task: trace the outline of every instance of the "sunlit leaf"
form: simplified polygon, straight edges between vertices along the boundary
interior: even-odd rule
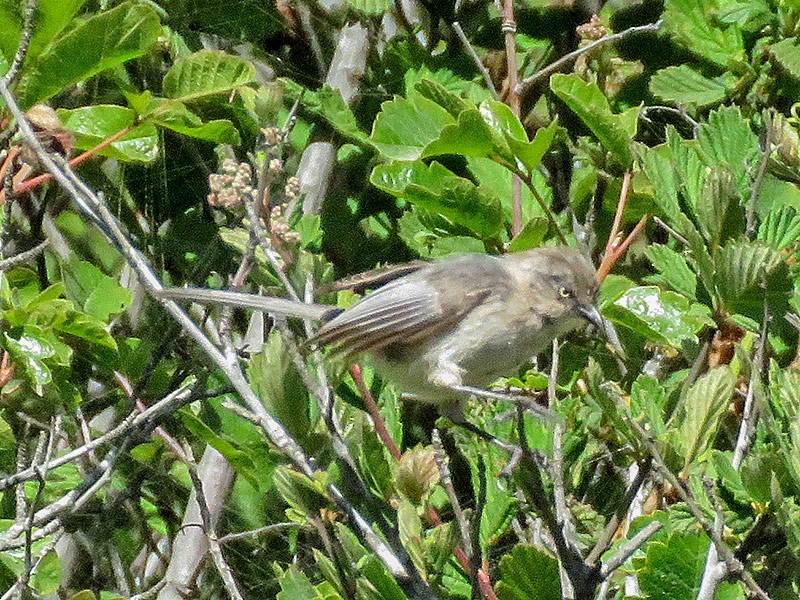
[[[714,368],[702,376],[691,386],[683,400],[683,407],[680,430],[677,432],[685,467],[709,449],[709,445],[713,440],[720,424],[720,420],[731,399],[734,390],[735,378],[730,368],[724,365]]]
[[[206,50],[201,50],[186,57],[178,59],[163,78],[163,93],[166,97],[184,102],[190,102],[217,96],[227,97],[238,88],[253,83],[255,78],[255,69],[252,63],[242,58],[221,52]]]
[[[502,225],[502,213],[499,207],[499,202],[492,192],[474,185],[471,181],[457,176],[435,161],[429,165],[419,162],[394,161],[374,168],[370,180],[376,187],[428,210],[436,212],[458,224],[468,228],[480,237],[492,237],[500,232]]]
[[[632,161],[631,145],[635,131],[630,129],[626,119],[612,112],[608,100],[595,83],[589,84],[582,81],[576,74],[556,74],[551,77],[551,89],[580,118],[598,139],[601,143],[616,159],[623,166],[628,166]]]
[[[114,8],[91,17],[56,41],[34,61],[30,68],[25,70],[17,88],[17,98],[23,107],[28,107],[55,95],[71,85],[144,54],[154,45],[161,30],[160,20],[156,11],[149,5],[137,2],[124,2]]]
[[[702,328],[715,324],[711,319],[711,311],[704,305],[691,302],[685,297],[673,292],[663,291],[653,286],[643,286],[629,289],[613,301],[603,307],[604,314],[618,324],[626,326],[649,340],[680,348],[684,341],[696,341],[696,335]]]

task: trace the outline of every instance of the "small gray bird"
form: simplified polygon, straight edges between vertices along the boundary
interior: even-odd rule
[[[512,374],[535,354],[547,348],[553,339],[590,322],[605,332],[604,321],[595,304],[599,286],[592,263],[569,247],[545,247],[501,256],[469,254],[429,263],[416,262],[395,271],[401,274],[391,281],[391,273],[377,278],[386,283],[345,310],[324,306],[241,293],[187,288],[165,288],[165,297],[256,309],[275,314],[323,321],[310,343],[327,346],[347,357],[369,352],[377,370],[414,398],[434,404],[455,422],[464,422],[460,403],[467,394],[507,399],[506,395],[490,392],[484,388],[500,376]]]

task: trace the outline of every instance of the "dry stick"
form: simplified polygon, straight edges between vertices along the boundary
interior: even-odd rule
[[[475,65],[482,77],[494,100],[500,100],[500,96],[495,87],[490,74],[488,70],[467,38],[459,22],[453,22],[452,26],[463,46],[472,59]]]
[[[481,568],[485,560],[480,551],[480,527],[482,515],[486,505],[487,495],[486,463],[482,454],[478,453],[476,469],[478,481],[478,490],[476,496],[475,506],[471,520],[471,539],[473,544],[470,560],[471,568],[469,572],[472,583],[472,598],[478,598],[478,589],[489,599],[484,591],[487,587],[493,593],[490,581],[487,574],[485,583],[480,578],[480,573],[485,571]]]
[[[282,523],[277,523],[246,531],[228,534],[221,536],[218,540],[221,545],[242,539],[246,539],[259,536],[265,533],[269,533],[275,531],[281,531],[285,529],[300,529],[304,527],[302,524],[293,522],[284,522]]]
[[[513,0],[504,0],[502,29],[504,37],[507,65],[507,75],[509,82],[509,88],[508,103],[514,115],[519,119],[520,113],[520,92],[518,88],[518,70],[515,39],[516,27]],[[512,236],[518,235],[522,229],[521,180],[517,174],[512,174]]]
[[[619,526],[620,521],[627,513],[639,490],[651,471],[651,461],[647,460],[642,464],[640,464],[638,470],[634,479],[627,490],[615,513],[609,520],[599,537],[597,542],[589,554],[586,559],[588,564],[595,564],[606,550],[610,547],[613,537]]]
[[[664,21],[660,20],[655,23],[639,26],[631,27],[621,32],[605,36],[564,56],[531,76],[523,80],[519,85],[520,88],[519,93],[524,93],[525,88],[559,70],[578,58],[583,54],[603,45],[618,41],[634,34],[648,32],[658,32]]]
[[[209,552],[226,589],[230,597],[234,600],[243,600],[243,597],[233,576],[232,572],[223,555],[217,535],[214,520],[211,515],[205,494],[203,483],[198,474],[197,464],[194,460],[190,446],[185,443],[184,454],[187,458],[186,464],[193,486],[196,501],[202,521]],[[210,483],[212,478],[207,478]]]
[[[0,261],[0,271],[4,271],[23,263],[41,254],[50,244],[50,240],[46,239],[31,249]]]
[[[765,301],[763,322],[761,332],[755,347],[754,358],[751,365],[751,375],[745,401],[742,418],[733,452],[731,463],[733,469],[738,471],[743,461],[746,449],[750,445],[752,436],[755,430],[755,421],[757,414],[755,403],[755,390],[759,384],[758,379],[763,368],[764,352],[766,343],[768,316],[767,305]],[[703,575],[697,598],[701,600],[709,600],[714,598],[719,585],[727,573],[727,564],[719,559],[719,554],[715,545],[710,545]],[[717,511],[713,526],[717,534],[721,537],[724,526],[724,517]]]
[[[555,502],[556,516],[561,526],[561,531],[565,540],[574,547],[578,547],[577,533],[569,510],[567,506],[565,486],[563,476],[563,447],[564,423],[560,420],[554,425],[553,438],[552,457],[549,470],[553,485],[553,493]],[[554,412],[558,403],[556,389],[559,365],[559,344],[557,338],[552,341],[552,357],[550,373],[548,381],[548,408]],[[562,594],[565,599],[572,599],[576,594],[563,563],[559,560],[559,573],[562,589]]]
[[[74,488],[55,501],[36,512],[32,520],[32,526],[39,528],[32,537],[32,541],[44,538],[62,527],[61,516],[78,512],[109,479],[111,470],[118,457],[127,450],[129,445],[126,440],[120,447],[113,448],[99,466],[88,475],[80,486]],[[24,542],[17,541],[18,537],[25,532],[24,527],[19,524],[15,523],[0,535],[0,552],[14,548],[24,546]]]
[[[529,447],[525,431],[524,412],[517,410],[517,426],[519,433],[521,452],[515,471],[521,490],[529,504],[533,506],[551,537],[559,563],[568,574],[576,596],[582,598],[588,594],[589,589],[593,589],[599,580],[599,568],[586,564],[577,548],[569,543],[564,536],[563,528],[551,505],[541,474],[542,469],[538,463],[537,456]]]
[[[600,574],[603,579],[607,579],[616,569],[623,565],[628,558],[637,550],[654,534],[661,529],[663,523],[659,521],[653,521],[643,528],[628,541],[624,543],[614,555],[602,565]]]
[[[631,426],[652,457],[655,466],[661,474],[670,484],[688,508],[706,534],[711,538],[712,542],[725,564],[727,573],[740,579],[753,595],[763,600],[769,600],[769,596],[760,587],[755,581],[752,576],[744,567],[714,528],[708,521],[690,491],[685,488],[682,483],[669,469],[655,444],[651,439],[649,435],[629,413],[622,399],[614,395],[615,400],[619,408],[629,416],[628,420]]]
[[[185,385],[140,413],[133,411],[113,429],[88,443],[50,461],[46,470],[31,467],[18,471],[14,474],[0,480],[0,491],[29,480],[35,479],[38,473],[49,471],[76,460],[82,456],[93,451],[103,445],[119,439],[130,434],[137,429],[155,421],[165,414],[170,414],[180,406],[197,399],[193,392],[193,386]]]

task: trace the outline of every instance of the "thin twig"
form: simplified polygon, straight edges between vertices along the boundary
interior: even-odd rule
[[[513,114],[519,119],[520,113],[520,91],[518,87],[518,71],[515,34],[517,29],[516,25],[513,0],[504,0],[502,30],[504,34],[507,68],[507,74],[509,85],[508,103]],[[522,230],[521,179],[515,172],[512,176],[512,222],[511,231],[513,236],[518,235]]]
[[[500,96],[495,87],[490,74],[488,70],[467,38],[459,22],[453,22],[452,26],[463,46],[472,59],[475,65],[482,77],[494,100],[500,100]]]
[[[187,458],[186,465],[192,482],[196,500],[203,524],[203,528],[206,536],[209,552],[225,587],[225,589],[232,600],[244,600],[232,572],[223,555],[216,533],[216,529],[207,504],[202,482],[198,474],[197,464],[194,460],[190,444],[184,444],[184,454]]]
[[[33,34],[33,23],[37,4],[36,0],[28,0],[23,16],[23,24],[20,38],[15,55],[9,68],[5,76],[5,81],[6,85],[11,86],[15,83],[18,75],[27,55],[31,38]]]
[[[731,467],[738,472],[742,464],[746,450],[750,445],[755,427],[755,422],[757,415],[755,399],[756,389],[760,384],[760,377],[763,367],[764,355],[769,317],[768,308],[765,297],[763,322],[760,335],[755,346],[754,356],[751,366],[750,378],[741,421],[731,460]],[[713,543],[709,549],[698,595],[698,600],[711,600],[716,594],[717,588],[725,576],[727,571],[725,562],[719,560],[719,552]],[[724,515],[717,509],[713,526],[717,534],[721,537],[724,527]]]
[[[567,245],[567,241],[558,224],[550,208],[533,183],[532,175],[528,174],[520,174],[520,178],[524,182],[544,213],[548,221],[550,226],[556,234],[561,244]]]
[[[552,479],[556,516],[560,523],[562,534],[567,542],[577,548],[577,536],[571,513],[567,507],[565,486],[563,475],[563,437],[565,430],[563,422],[559,420],[555,423],[553,431],[552,452],[549,471]],[[552,352],[551,367],[548,382],[548,408],[555,413],[558,402],[556,390],[559,366],[559,353],[560,347],[557,337],[552,341]],[[574,599],[575,592],[564,564],[559,561],[559,572],[562,589],[562,596],[566,599]]]
[[[744,567],[708,520],[691,493],[667,466],[656,445],[637,420],[632,417],[622,399],[614,395],[618,407],[628,416],[627,420],[637,436],[647,449],[653,459],[654,465],[664,479],[668,481],[678,495],[685,504],[704,531],[711,539],[719,555],[725,563],[727,573],[741,580],[753,595],[763,600],[769,600],[769,597]]]
[[[761,155],[758,166],[756,177],[751,187],[749,199],[746,212],[746,227],[745,234],[749,239],[755,234],[757,226],[756,211],[756,204],[760,191],[771,153],[772,121],[771,114],[765,110],[764,117],[764,132],[761,147]]]
[[[277,523],[246,531],[227,534],[218,538],[219,543],[223,545],[235,541],[242,539],[248,539],[259,536],[266,533],[271,533],[275,531],[281,531],[285,529],[300,529],[304,527],[302,524],[293,522],[285,522],[281,523]]]
[[[564,56],[536,73],[525,79],[519,85],[521,94],[525,89],[534,83],[558,71],[578,58],[583,54],[603,45],[615,42],[637,33],[658,32],[664,21],[659,20],[655,23],[639,26],[631,27],[621,32],[605,36]]]
[[[604,562],[600,573],[603,579],[607,579],[616,569],[623,565],[630,556],[637,550],[654,534],[663,527],[663,523],[659,521],[652,521],[631,538],[629,541],[620,546],[616,553],[610,557],[608,561]]]
[[[454,518],[459,528],[461,536],[462,546],[467,554],[467,557],[471,559],[472,555],[472,547],[471,534],[467,520],[463,512],[452,482],[446,453],[442,443],[441,437],[438,429],[434,428],[431,434],[431,439],[434,452],[434,456],[440,476],[440,481],[442,486],[445,490],[449,499]]]
[[[630,233],[621,243],[618,239],[623,216],[627,203],[632,175],[631,171],[625,171],[612,227],[606,245],[602,262],[597,271],[597,277],[602,282],[613,266],[624,254],[632,242],[636,239],[648,220],[648,215],[644,215]]]
[[[39,472],[49,471],[74,461],[84,455],[104,445],[129,435],[140,429],[148,426],[164,415],[173,413],[179,406],[198,399],[194,385],[185,385],[149,407],[144,412],[133,411],[113,429],[84,445],[74,449],[69,452],[50,461],[46,470],[39,468]],[[0,491],[37,477],[37,469],[30,467],[19,471],[0,480]]]

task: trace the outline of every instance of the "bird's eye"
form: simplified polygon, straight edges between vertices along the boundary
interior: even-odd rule
[[[575,295],[573,291],[565,287],[561,287],[559,290],[559,293],[562,298],[574,298]]]

